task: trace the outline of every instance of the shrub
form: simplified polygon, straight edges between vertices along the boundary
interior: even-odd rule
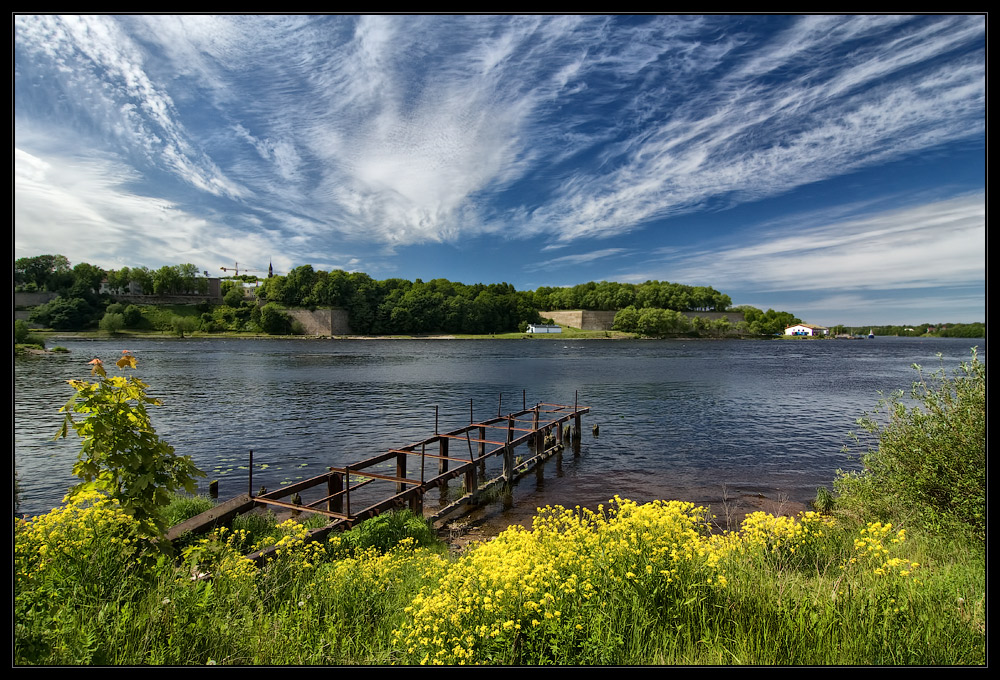
[[[123,309],[123,314],[126,326],[131,328],[137,325],[142,319],[142,313],[140,308],[133,304],[131,304]]]
[[[123,314],[119,313],[113,313],[107,312],[101,320],[99,325],[100,329],[111,334],[116,334],[125,328],[125,319]]]
[[[159,511],[169,503],[169,493],[182,488],[192,494],[195,489],[195,477],[204,475],[194,464],[190,457],[177,455],[172,446],[159,439],[152,426],[146,407],[162,403],[146,395],[147,385],[133,376],[107,376],[101,360],[95,359],[90,362],[94,367],[92,372],[98,379],[94,382],[75,380],[67,381],[77,392],[61,410],[67,414],[56,438],[65,437],[71,427],[83,440],[80,456],[72,472],[84,481],[71,490],[70,497],[83,492],[97,491],[106,494],[119,503],[123,511],[135,519],[144,533],[153,536],[161,535],[167,526]],[[121,369],[136,367],[135,358],[126,351],[116,365]],[[82,415],[77,421],[73,417],[73,413]]]
[[[175,334],[182,338],[185,337],[185,333],[192,333],[198,328],[199,322],[197,318],[189,316],[174,316],[171,320],[171,326]]]
[[[834,486],[839,494],[838,505],[866,517],[912,521],[936,533],[967,532],[982,543],[985,539],[986,511],[985,401],[986,395],[985,368],[973,348],[971,361],[962,363],[950,379],[942,369],[927,376],[915,365],[919,378],[913,385],[910,395],[917,405],[908,408],[902,401],[902,391],[880,401],[878,412],[861,417],[858,423],[873,443],[861,457],[864,468],[861,472],[839,474]]]
[[[14,325],[14,340],[16,344],[20,344],[24,343],[29,334],[29,328],[27,324],[24,320],[15,320]]]

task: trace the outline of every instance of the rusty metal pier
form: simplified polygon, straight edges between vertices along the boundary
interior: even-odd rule
[[[531,468],[564,448],[566,437],[580,438],[582,416],[590,411],[589,407],[577,405],[575,398],[572,405],[539,402],[532,407],[500,415],[484,420],[473,420],[471,401],[469,424],[446,432],[437,432],[437,412],[435,416],[435,433],[424,439],[342,467],[330,467],[326,473],[254,497],[251,491],[171,529],[167,538],[174,538],[187,531],[202,531],[260,506],[324,515],[331,520],[328,524],[310,532],[310,539],[319,540],[335,530],[343,530],[385,511],[408,507],[416,514],[423,514],[423,497],[432,489],[446,486],[450,480],[463,477],[465,494],[436,514],[437,519],[476,499],[486,489],[495,484],[513,482],[519,472]],[[285,500],[317,487],[321,488],[321,497],[304,504]],[[502,458],[502,472],[492,480],[485,479],[487,460]],[[515,459],[515,448],[527,443],[533,455],[523,460]],[[274,549],[269,548],[249,556],[259,562]],[[572,428],[563,428],[572,420]]]

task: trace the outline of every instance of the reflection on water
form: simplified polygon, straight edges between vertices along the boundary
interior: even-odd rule
[[[913,362],[936,369],[938,351],[949,370],[968,357],[974,343],[985,361],[984,340],[880,338],[872,341],[644,341],[254,340],[153,340],[101,341],[59,340],[72,354],[15,360],[15,461],[21,492],[21,512],[38,513],[50,509],[76,480],[69,474],[80,447],[75,440],[50,441],[62,418],[57,409],[73,394],[65,379],[86,377],[90,358],[114,359],[125,345],[139,358],[139,375],[165,404],[151,411],[158,434],[219,481],[223,497],[246,491],[248,450],[254,450],[254,485],[272,488],[427,437],[434,429],[434,407],[438,405],[441,431],[469,423],[470,399],[476,420],[496,414],[501,397],[504,412],[521,407],[523,389],[529,406],[537,401],[571,403],[575,395],[593,410],[585,419],[581,455],[551,462],[542,481],[522,481],[514,502],[531,510],[540,503],[595,504],[618,494],[641,501],[662,497],[707,502],[725,486],[732,493],[760,493],[805,502],[840,469],[852,466],[841,451],[858,416],[874,407],[879,392],[907,388],[914,377]],[[598,439],[589,434],[593,423],[601,425]]]

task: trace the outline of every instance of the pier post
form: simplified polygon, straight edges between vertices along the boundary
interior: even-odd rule
[[[396,455],[396,476],[400,478],[406,478],[406,461],[407,455],[400,453]],[[396,493],[402,493],[406,488],[405,484],[401,482],[396,482]]]
[[[539,431],[539,404],[536,403],[534,410],[532,427],[534,431],[532,438],[532,443],[536,456],[544,452],[544,433]]]
[[[330,512],[343,513],[343,497],[341,493],[343,490],[343,481],[341,473],[331,472],[327,479],[327,495],[332,497],[327,501],[327,510]]]
[[[448,460],[447,460],[449,445],[449,440],[445,437],[439,438],[439,456],[440,454],[438,469],[438,474],[442,474],[448,471]]]
[[[506,482],[510,483],[513,479],[514,469],[514,463],[513,448],[511,445],[513,434],[513,419],[509,415],[507,419],[508,429],[507,427],[506,441],[503,452],[503,476]]]

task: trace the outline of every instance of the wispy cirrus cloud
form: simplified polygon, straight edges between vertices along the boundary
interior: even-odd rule
[[[752,53],[743,58],[763,72],[741,66],[707,81],[695,96],[670,112],[669,121],[651,128],[608,162],[616,167],[611,173],[576,172],[534,217],[563,242],[588,237],[607,237],[634,229],[650,220],[688,212],[713,202],[718,205],[759,199],[947,142],[980,135],[984,127],[985,75],[982,51],[975,50],[942,63],[939,58],[982,38],[983,24],[974,18],[945,18],[940,24],[915,26],[887,45],[874,40],[851,52],[849,59],[832,59],[834,53],[862,37],[872,38],[899,24],[899,18],[849,20],[808,17],[773,39],[775,44],[759,47],[744,45]],[[776,68],[791,70],[779,83],[768,80],[770,70]],[[833,19],[843,30],[830,31]]]
[[[145,162],[165,168],[197,189],[218,196],[239,198],[245,195],[244,190],[224,175],[211,159],[194,147],[169,94],[149,77],[144,68],[145,54],[111,17],[78,15],[64,16],[15,16],[15,33],[18,45],[23,49],[48,58],[54,66],[44,77],[56,77],[63,96],[63,104],[72,107],[77,127],[91,127],[101,137],[113,139],[130,154],[140,153]],[[23,67],[19,67],[21,77],[30,81],[32,75]]]
[[[523,266],[527,270],[536,270],[544,268],[550,269],[585,264],[613,257],[620,257],[628,254],[628,250],[624,248],[609,248],[599,250],[562,256],[541,261]]]
[[[985,283],[985,197],[980,193],[830,223],[755,233],[738,246],[716,248],[709,254],[671,253],[669,268],[675,280],[712,282],[716,287],[743,286],[765,291],[896,289],[976,285]]]

